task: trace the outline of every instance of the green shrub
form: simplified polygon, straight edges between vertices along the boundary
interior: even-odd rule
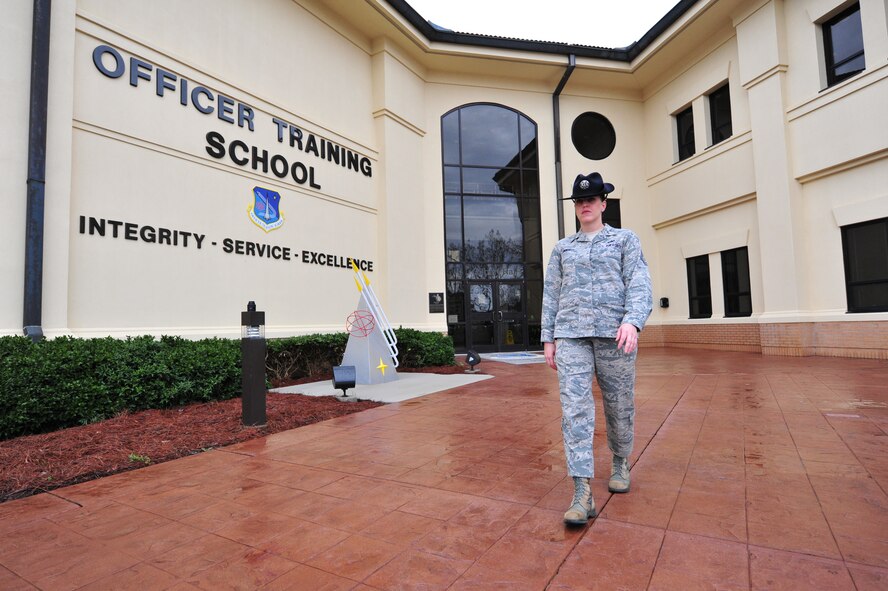
[[[450,336],[432,332],[424,332],[412,329],[400,328],[395,330],[398,342],[397,346],[399,350],[399,362],[401,366],[410,368],[452,365],[456,362],[454,358],[455,354],[453,342]]]
[[[332,334],[316,334],[280,339],[269,340],[266,366],[268,378],[275,381],[298,379],[309,376],[326,374],[332,372],[332,367],[340,364],[348,341],[348,333],[334,333]],[[450,365],[454,363],[454,348],[452,340],[449,336],[438,333],[399,328],[395,332],[398,342],[400,366],[411,368],[433,366]]]
[[[86,339],[63,337],[33,343],[25,337],[0,337],[0,440],[27,434],[39,433],[110,418],[121,412],[172,407],[190,403],[232,398],[241,395],[240,340],[210,339],[193,341],[171,336],[160,337],[140,336],[123,340],[110,338]],[[308,335],[267,341],[267,377],[276,381],[330,373],[332,367],[341,363],[348,339],[347,333]],[[400,328],[395,330],[398,341],[400,366],[410,368],[454,364],[453,342],[447,335]]]
[[[177,337],[162,337],[159,341],[147,335],[123,340],[109,338],[97,339],[79,339],[64,337],[33,343],[23,337],[0,337],[0,439],[48,431],[109,418],[124,410],[138,410],[176,406],[192,402],[227,399],[240,395],[240,346],[238,341],[215,339],[191,341]]]
[[[267,342],[266,373],[270,380],[287,380],[331,372],[333,366],[340,365],[348,339],[347,333],[334,333],[332,334],[315,334],[278,339],[271,339]]]

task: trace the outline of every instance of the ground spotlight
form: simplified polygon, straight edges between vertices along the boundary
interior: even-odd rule
[[[476,351],[472,350],[468,350],[466,355],[465,362],[470,366],[470,370],[466,370],[466,373],[476,373],[479,371],[474,367],[481,362],[481,358]]]
[[[356,381],[356,370],[355,366],[333,366],[333,387],[342,391],[342,397],[347,399],[347,389],[355,387]]]

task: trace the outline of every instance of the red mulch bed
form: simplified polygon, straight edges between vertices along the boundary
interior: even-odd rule
[[[39,435],[25,436],[0,442],[0,502],[22,497],[124,471],[185,456],[379,406],[381,403],[368,401],[340,402],[334,397],[312,397],[294,394],[267,394],[267,426],[262,428],[245,428],[241,423],[241,399],[188,405],[180,408],[123,413],[113,419]]]
[[[123,413],[113,419],[38,435],[25,436],[0,442],[0,502],[23,497],[116,473],[163,462],[215,448],[256,438],[379,406],[375,401],[341,402],[334,397],[312,397],[295,394],[268,393],[266,406],[267,426],[262,428],[244,428],[241,423],[241,399],[188,405],[180,408]],[[402,372],[419,371],[433,373],[462,373],[466,367],[460,365],[415,369],[401,368]],[[331,379],[332,374],[279,383],[274,387]]]

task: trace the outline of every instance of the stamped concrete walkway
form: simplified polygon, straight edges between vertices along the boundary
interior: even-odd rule
[[[0,505],[0,589],[276,589],[289,590],[500,589],[507,590],[628,589],[830,589],[888,590],[888,362],[823,358],[777,358],[751,354],[647,348],[639,357],[637,437],[630,494],[610,496],[606,490],[609,456],[600,452],[594,491],[602,515],[584,529],[565,529],[560,518],[573,490],[564,468],[556,377],[543,365],[481,364],[495,379],[364,412],[183,459]]]

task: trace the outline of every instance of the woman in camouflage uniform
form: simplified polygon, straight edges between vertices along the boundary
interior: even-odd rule
[[[611,228],[602,222],[607,196],[615,187],[603,181],[600,173],[577,176],[571,197],[582,231],[558,242],[553,250],[546,272],[543,300],[541,339],[548,365],[558,371],[563,414],[562,427],[569,474],[574,478],[575,496],[563,519],[569,524],[584,524],[597,514],[589,480],[594,476],[593,443],[595,408],[592,393],[592,375],[596,376],[602,395],[606,421],[608,446],[613,454],[613,468],[608,489],[615,493],[628,493],[630,485],[628,460],[634,441],[634,398],[635,364],[638,336],[652,310],[651,280],[637,235],[629,230]]]

